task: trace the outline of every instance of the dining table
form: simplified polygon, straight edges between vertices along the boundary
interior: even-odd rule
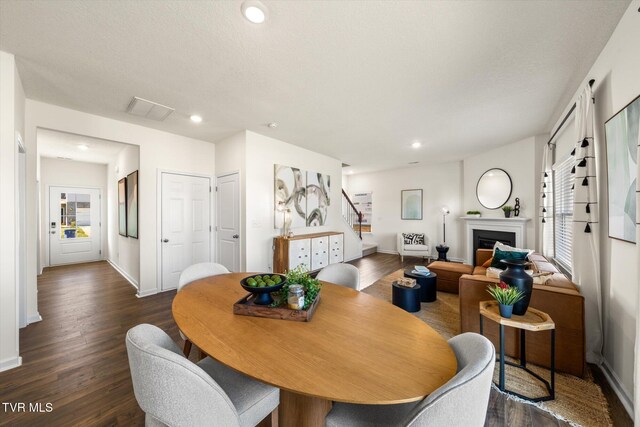
[[[280,426],[324,426],[324,420],[334,401],[358,404],[391,405],[421,400],[451,379],[457,372],[457,361],[453,350],[442,336],[422,320],[382,299],[339,285],[323,282],[318,305],[310,321],[304,322],[233,314],[233,304],[248,294],[240,285],[240,280],[254,273],[232,273],[208,277],[192,282],[177,293],[172,304],[172,313],[179,328],[195,346],[217,361],[256,380],[281,389],[278,421]]]

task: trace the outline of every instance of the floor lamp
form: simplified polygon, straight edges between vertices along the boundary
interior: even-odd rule
[[[443,239],[441,244],[435,247],[438,253],[438,261],[448,262],[447,255],[449,248],[446,244],[446,217],[450,212],[449,207],[444,206],[440,209],[442,210],[443,224]]]

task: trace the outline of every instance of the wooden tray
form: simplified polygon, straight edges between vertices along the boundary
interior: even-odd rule
[[[249,316],[270,318],[295,321],[304,322],[310,321],[320,300],[320,292],[314,301],[307,310],[293,310],[286,307],[273,307],[262,305],[253,304],[255,298],[253,294],[249,293],[244,297],[237,301],[233,306],[233,310],[234,314]]]

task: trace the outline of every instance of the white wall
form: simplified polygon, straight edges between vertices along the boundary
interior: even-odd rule
[[[344,254],[345,260],[361,257],[362,253],[361,242],[347,226],[342,218],[341,209],[342,170],[340,161],[275,139],[247,131],[246,138],[246,241],[251,243],[246,246],[247,271],[272,271],[273,261],[273,238],[279,234],[280,230],[274,227],[274,164],[288,165],[311,171],[321,172],[331,176],[331,202],[327,216],[326,226],[291,229],[296,234],[301,234],[326,231],[345,231]]]
[[[27,160],[27,221],[32,232],[28,237],[28,284],[30,292],[29,302],[36,302],[37,284],[36,278],[37,238],[36,157],[35,153],[37,128],[45,128],[135,145],[139,147],[140,164],[139,173],[139,238],[140,253],[145,254],[140,260],[139,296],[146,296],[157,292],[157,252],[159,242],[157,218],[157,173],[158,169],[209,175],[215,175],[215,146],[211,143],[69,109],[28,99],[26,105],[26,140],[28,153]],[[29,307],[37,313],[37,305]]]
[[[359,192],[372,192],[373,213],[372,222],[372,233],[366,235],[366,240],[371,240],[378,244],[378,252],[397,253],[396,240],[398,232],[425,232],[433,248],[442,242],[443,232],[441,207],[446,206],[452,211],[447,217],[447,244],[450,248],[447,256],[452,259],[461,259],[464,255],[462,223],[458,218],[463,215],[462,193],[463,189],[462,162],[452,162],[425,166],[416,166],[370,173],[348,175],[347,183],[349,196]],[[401,189],[423,189],[423,220],[401,220]],[[438,255],[434,248],[433,253]]]
[[[514,206],[516,197],[520,198],[520,217],[532,219],[527,222],[526,235],[526,247],[535,249],[537,242],[537,232],[541,159],[542,147],[545,142],[545,135],[531,137],[487,151],[479,155],[467,158],[463,160],[464,168],[464,212],[471,210],[481,211],[483,217],[504,217],[503,209],[490,210],[483,207],[479,202],[476,195],[476,185],[481,176],[488,170],[492,168],[499,168],[504,170],[510,175],[513,187],[511,196],[506,204]]]
[[[237,172],[239,174],[240,194],[240,254],[241,260],[240,265],[241,271],[246,271],[246,211],[245,207],[246,191],[246,175],[245,171],[246,161],[246,131],[242,131],[223,140],[216,142],[215,146],[216,152],[216,159],[215,168],[217,177]]]
[[[103,258],[106,253],[107,227],[107,168],[105,164],[101,164],[43,157],[40,160],[40,191],[42,208],[40,226],[41,233],[40,238],[41,243],[40,252],[40,258],[43,262],[43,266],[49,266],[49,195],[49,186],[61,186],[95,188],[100,188],[102,197],[100,214],[102,223],[101,232],[101,247]]]
[[[17,224],[19,224],[16,208],[16,200],[18,196],[16,176],[18,166],[17,157],[16,132],[24,137],[24,111],[25,99],[24,92],[18,72],[15,66],[15,59],[13,55],[0,51],[0,200],[2,200],[2,209],[0,209],[0,371],[18,366],[22,363],[19,356],[18,311],[17,303],[19,296],[17,273],[18,259],[16,253],[16,244],[19,238]]]
[[[119,232],[118,213],[118,181],[133,172],[139,169],[139,146],[127,145],[120,152],[116,160],[107,166],[107,194],[108,224],[107,255],[108,259],[134,286],[138,287],[140,278],[140,243],[139,239],[121,236]]]
[[[638,290],[640,279],[636,253],[640,248],[640,243],[635,244],[608,238],[607,181],[606,148],[604,134],[604,123],[627,104],[640,94],[640,13],[637,12],[640,7],[640,1],[633,0],[607,44],[584,79],[572,101],[566,108],[553,127],[555,130],[589,79],[595,79],[594,89],[595,103],[595,137],[598,160],[597,171],[598,176],[602,290],[603,315],[604,319],[604,367],[627,408],[631,409],[633,400],[634,348],[638,310]]]

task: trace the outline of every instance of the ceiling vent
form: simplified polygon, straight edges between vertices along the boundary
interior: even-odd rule
[[[134,96],[127,108],[127,113],[137,116],[159,121],[165,120],[175,109],[147,100]]]
[[[342,167],[345,168],[343,167],[347,167],[352,166],[346,163],[342,163]]]

